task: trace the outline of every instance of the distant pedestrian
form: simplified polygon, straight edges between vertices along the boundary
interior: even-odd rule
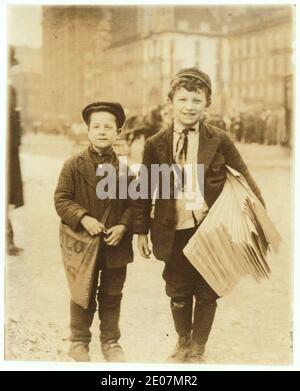
[[[266,119],[266,117],[265,112],[257,112],[255,116],[255,125],[257,137],[257,142],[260,144],[264,144],[265,140]]]
[[[284,145],[285,145],[288,143],[288,139],[286,123],[286,114],[285,110],[283,106],[281,106],[276,110],[278,120],[277,123],[277,127],[276,138],[277,144]]]
[[[13,209],[18,208],[24,205],[23,192],[23,186],[20,161],[19,156],[19,149],[21,142],[21,137],[22,131],[20,113],[17,107],[17,99],[15,90],[10,79],[9,80],[9,97],[8,130],[7,134],[8,140],[8,146],[7,150],[8,158],[8,177],[7,175],[8,183],[7,206],[6,237],[6,247],[8,255],[18,256],[23,250],[23,249],[15,245],[13,225],[11,219],[11,213]],[[15,53],[13,47],[10,50],[10,68],[18,64],[18,63],[15,57]]]
[[[255,122],[255,118],[252,112],[248,112],[245,114],[244,121],[244,139],[245,143],[249,143],[256,142],[257,140],[256,129]]]
[[[278,120],[277,116],[273,110],[268,110],[266,118],[266,144],[269,145],[276,145],[277,141],[276,139],[277,137],[277,126]]]
[[[242,142],[244,138],[244,123],[243,114],[241,113],[233,117],[231,126],[232,132],[234,135],[234,139],[239,142]]]

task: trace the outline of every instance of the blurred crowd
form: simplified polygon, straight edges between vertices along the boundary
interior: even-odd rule
[[[229,133],[233,141],[244,143],[256,143],[268,145],[274,145],[291,146],[289,123],[287,116],[286,109],[282,106],[274,108],[270,108],[263,110],[250,110],[236,111],[230,114],[208,113],[205,118],[205,121]],[[135,140],[146,139],[159,131],[167,128],[171,123],[172,113],[170,112],[167,104],[163,105],[159,105],[150,109],[144,115],[132,114],[127,114],[127,119],[123,128],[121,139],[128,149]],[[34,127],[34,133],[39,131],[47,133],[61,134],[67,136],[76,143],[85,143],[87,139],[86,136],[86,125],[83,123],[66,123],[58,120],[44,124],[40,123]]]
[[[282,106],[275,109],[268,109],[260,111],[247,111],[235,112],[228,116],[220,114],[207,114],[205,121],[229,133],[231,137],[234,141],[245,143],[256,143],[270,145],[289,145],[289,133],[287,128],[286,115],[286,109]],[[128,119],[125,125],[124,132],[126,139],[130,143],[137,138],[141,137],[148,138],[158,131],[167,127],[170,123],[170,115],[167,106],[159,106],[149,111],[145,116],[133,116]]]
[[[217,114],[208,119],[208,122],[230,133],[233,140],[245,143],[256,143],[270,145],[289,145],[289,138],[286,120],[286,113],[284,107],[281,106],[276,109],[269,109],[261,111],[249,111],[236,113],[228,117]]]

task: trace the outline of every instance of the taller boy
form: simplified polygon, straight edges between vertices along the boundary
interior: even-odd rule
[[[204,122],[204,110],[211,104],[211,81],[208,75],[196,68],[190,68],[179,71],[171,83],[168,97],[173,110],[173,124],[169,129],[158,133],[146,141],[144,150],[143,163],[150,172],[152,164],[166,164],[171,165],[175,163],[179,165],[186,163],[204,165],[204,204],[201,210],[189,210],[183,200],[177,199],[172,191],[174,179],[171,175],[171,199],[164,199],[158,194],[156,198],[154,213],[151,209],[152,203],[150,195],[147,200],[136,200],[136,211],[135,232],[139,234],[138,244],[140,253],[145,258],[149,257],[149,251],[147,234],[149,229],[155,257],[166,262],[163,275],[166,284],[166,293],[171,299],[171,307],[175,328],[178,335],[178,342],[173,353],[169,359],[174,362],[202,362],[206,343],[208,339],[215,315],[218,296],[189,262],[183,253],[183,249],[221,192],[226,179],[225,165],[228,165],[243,174],[251,188],[263,203],[260,191],[251,176],[244,161],[227,134],[223,131]]]

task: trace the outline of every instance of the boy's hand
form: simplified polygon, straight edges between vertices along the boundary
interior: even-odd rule
[[[110,246],[117,246],[120,242],[127,230],[127,228],[125,225],[121,224],[120,225],[116,225],[106,230],[105,234],[106,234],[105,238],[104,239],[105,243]]]
[[[148,238],[146,234],[139,234],[138,239],[138,248],[141,256],[145,258],[150,258],[151,252],[148,245]]]
[[[94,236],[100,233],[104,230],[105,230],[105,226],[95,218],[86,215],[81,219],[81,223],[88,233],[92,236]]]

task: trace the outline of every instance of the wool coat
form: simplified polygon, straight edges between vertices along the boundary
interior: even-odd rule
[[[54,195],[55,208],[63,223],[68,225],[75,231],[79,231],[84,229],[80,222],[83,216],[88,215],[101,221],[106,208],[110,207],[110,212],[105,225],[107,229],[115,225],[122,224],[127,227],[127,231],[125,235],[117,246],[110,246],[105,244],[106,262],[107,268],[118,268],[124,266],[128,263],[133,261],[132,240],[133,233],[132,231],[133,213],[132,206],[128,199],[107,199],[103,200],[99,199],[96,192],[96,188],[100,178],[96,176],[96,171],[94,162],[91,158],[88,147],[82,152],[70,158],[65,162],[59,177],[58,183]],[[116,169],[116,179],[118,175],[119,160],[113,151],[110,161]],[[132,178],[127,178],[129,183]]]
[[[226,164],[239,172],[244,176],[252,190],[264,205],[264,202],[260,190],[251,175],[246,164],[228,134],[222,130],[204,122],[200,122],[199,133],[198,164],[204,164],[204,198],[209,208],[212,206],[222,191],[226,178]],[[154,213],[151,212],[152,204],[151,195],[146,199],[142,199],[136,200],[134,204],[135,214],[134,232],[138,234],[147,234],[150,230],[150,236],[153,247],[153,252],[156,258],[166,262],[171,261],[170,256],[173,245],[176,223],[176,215],[174,191],[174,177],[171,172],[170,180],[171,184],[170,191],[170,199],[165,199],[158,194],[155,203]],[[144,148],[143,164],[147,169],[150,177],[151,164],[166,164],[170,166],[173,164],[173,125],[168,129],[160,132],[146,140]],[[161,188],[163,178],[159,177],[159,187]],[[154,184],[148,186],[154,188],[156,184]]]
[[[17,109],[16,94],[14,88],[10,85],[9,92],[9,106],[8,129],[8,141],[7,150],[8,162],[7,167],[8,171],[7,175],[8,183],[8,204],[11,204],[18,208],[24,205],[23,192],[23,186],[20,162],[19,155],[19,150],[21,139],[21,132],[22,132],[20,115]]]

